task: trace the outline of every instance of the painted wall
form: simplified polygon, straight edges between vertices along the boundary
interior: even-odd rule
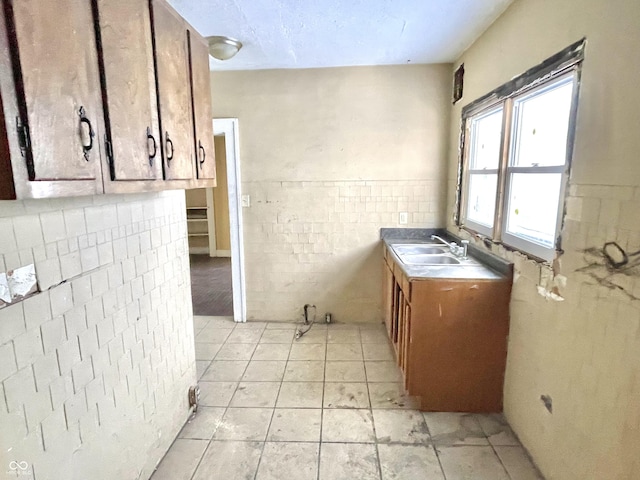
[[[185,199],[182,190],[132,195],[113,195],[45,200],[0,202],[0,272],[35,262],[42,292],[23,301],[0,308],[0,478],[13,478],[8,468],[10,461],[27,462],[30,467],[19,478],[53,479],[148,479],[186,420],[188,412],[187,390],[196,381],[193,329],[185,214]]]
[[[214,137],[217,185],[213,190],[216,245],[217,250],[221,250],[231,252],[230,234],[229,197],[227,179],[227,165],[225,137],[221,135]]]
[[[600,250],[606,241],[616,241],[629,252],[640,251],[640,164],[638,157],[640,138],[636,131],[640,121],[640,90],[636,87],[640,76],[640,2],[629,0],[606,2],[595,0],[516,0],[455,64],[465,63],[465,98],[452,109],[450,137],[448,211],[449,228],[456,231],[450,221],[453,217],[461,107],[467,104],[586,35],[587,39],[586,56],[583,67],[573,166],[563,239],[564,253],[555,272],[495,246],[493,251],[515,262],[516,274],[511,309],[511,326],[505,388],[505,414],[548,480],[630,480],[640,478],[640,307],[640,266],[619,273],[606,270]],[[553,414],[548,413],[540,401],[542,393],[553,398]],[[543,296],[555,285],[564,299],[556,302]]]
[[[224,72],[212,73],[212,92],[215,117],[237,117],[239,122],[242,192],[251,196],[251,207],[243,209],[248,319],[298,320],[306,303],[316,304],[319,312],[333,312],[336,322],[381,321],[381,253],[378,240],[380,228],[398,226],[398,212],[409,212],[408,226],[435,227],[444,225],[446,143],[449,125],[450,65],[336,68],[331,69]]]

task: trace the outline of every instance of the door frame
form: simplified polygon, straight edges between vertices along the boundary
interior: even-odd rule
[[[233,317],[235,322],[246,322],[246,297],[243,240],[243,231],[240,164],[238,118],[213,118],[213,124],[214,136],[224,135],[226,155],[230,229],[232,277]]]

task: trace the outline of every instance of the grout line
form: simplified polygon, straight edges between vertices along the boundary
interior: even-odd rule
[[[317,480],[320,480],[321,458],[322,447],[323,439],[322,434],[323,436],[324,407],[324,399],[326,383],[326,369],[327,359],[328,343],[329,325],[327,325],[325,336],[325,352],[323,366],[323,372],[322,393],[320,409],[321,409],[320,429],[320,433],[318,447],[318,459],[317,476]]]
[[[291,350],[290,347],[289,353],[285,362],[285,371],[283,371],[282,376],[276,397],[274,403],[271,415],[268,426],[266,431],[264,440],[262,443],[262,448],[254,476],[254,480],[256,479],[259,471],[259,469],[263,456],[269,434],[275,414],[276,408],[282,387],[284,376],[286,372],[286,367]],[[266,330],[266,326],[263,332],[263,335]],[[254,353],[255,355],[255,348]]]

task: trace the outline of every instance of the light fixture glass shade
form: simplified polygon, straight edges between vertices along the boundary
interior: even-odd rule
[[[227,60],[235,56],[242,47],[242,43],[235,39],[224,36],[212,36],[207,38],[209,45],[209,53],[215,58],[219,60]]]

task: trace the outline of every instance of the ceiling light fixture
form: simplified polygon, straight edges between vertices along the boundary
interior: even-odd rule
[[[225,36],[212,36],[207,38],[209,46],[209,53],[215,58],[222,61],[227,60],[235,56],[242,47],[242,43],[235,39]]]

